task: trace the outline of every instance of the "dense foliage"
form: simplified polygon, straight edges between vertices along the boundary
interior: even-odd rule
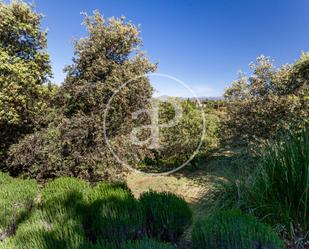
[[[203,118],[201,110],[197,107],[190,101],[183,101],[173,100],[178,102],[178,103],[182,109],[181,112],[181,116],[176,124],[171,127],[162,128],[160,131],[161,138],[160,142],[162,147],[159,151],[160,158],[173,160],[179,165],[185,162],[194,154],[203,138],[203,126],[204,128]],[[175,117],[175,108],[167,102],[162,102],[160,110],[160,123],[166,124]]]
[[[137,200],[125,182],[102,182],[101,180],[122,177],[125,170],[112,154],[110,148],[127,164],[161,172],[173,169],[196,156],[190,164],[195,165],[217,149],[218,140],[244,142],[259,146],[265,149],[252,174],[252,167],[246,166],[252,162],[244,158],[243,171],[250,169],[245,178],[223,179],[215,191],[218,206],[226,209],[237,208],[296,236],[298,241],[308,238],[309,222],[308,210],[309,206],[309,54],[304,53],[295,63],[275,68],[269,57],[261,56],[251,65],[252,75],[248,77],[241,75],[225,93],[225,100],[214,101],[206,100],[201,107],[196,101],[170,98],[162,102],[152,96],[153,90],[147,75],[156,69],[140,49],[142,45],[139,28],[122,18],[105,18],[96,10],[92,16],[85,14],[84,23],[88,35],[75,43],[75,53],[72,65],[65,69],[67,75],[63,84],[59,87],[48,84],[52,73],[46,46],[46,32],[40,28],[42,15],[35,12],[32,7],[19,0],[8,3],[0,1],[0,171],[9,171],[10,175],[0,172],[0,249],[172,249],[192,224],[192,212],[184,199],[171,193],[144,192]],[[234,209],[230,211],[216,211],[205,220],[198,221],[194,226],[192,234],[194,249],[207,248],[263,248],[282,249],[282,244],[269,226],[261,223],[255,218]],[[293,135],[269,144],[270,139],[282,136],[290,130],[294,131]],[[41,192],[36,181],[11,176],[37,179],[41,185]],[[136,136],[141,144],[133,144],[132,134]],[[158,112],[153,116],[149,115],[154,106]],[[152,143],[153,135],[158,135],[156,143]],[[131,133],[137,126],[142,129],[135,133]],[[181,116],[177,116],[177,105],[181,110]],[[194,174],[198,181],[204,179]]]
[[[242,249],[246,249],[250,248],[255,249],[264,248],[281,249],[283,248],[283,244],[278,237],[269,226],[265,225],[252,216],[242,214],[239,210],[223,211],[220,210],[215,212],[212,216],[204,220],[198,221],[195,225],[192,232],[192,241],[194,249],[208,248],[225,249],[230,249],[235,248]]]
[[[88,36],[75,43],[75,54],[72,65],[66,68],[67,76],[63,84],[60,88],[42,86],[48,75],[46,71],[40,69],[37,75],[38,89],[42,90],[39,96],[46,102],[40,104],[45,110],[39,109],[35,106],[29,106],[29,110],[37,112],[36,126],[30,130],[24,129],[26,136],[20,136],[6,124],[3,130],[8,129],[10,135],[18,138],[5,146],[3,161],[12,175],[21,175],[42,180],[64,176],[79,177],[94,182],[99,180],[120,177],[125,170],[110,151],[110,145],[115,154],[126,163],[133,165],[140,165],[144,158],[156,166],[169,165],[174,169],[193,157],[199,148],[203,153],[216,144],[219,118],[212,114],[206,116],[204,124],[202,110],[195,102],[175,100],[182,107],[182,115],[175,125],[168,125],[174,117],[174,106],[164,102],[160,104],[159,119],[159,148],[151,148],[151,144],[146,144],[142,146],[134,144],[130,136],[133,126],[146,127],[152,117],[138,116],[137,121],[131,114],[151,107],[152,100],[152,88],[147,77],[147,73],[154,71],[156,66],[150,62],[140,50],[142,42],[140,37],[138,28],[123,18],[118,19],[114,18],[104,19],[100,13],[96,11],[92,17],[85,14],[84,23],[87,29]],[[39,30],[41,16],[37,14],[26,4],[14,1],[11,5],[3,4],[3,8],[19,8],[37,18],[35,28]],[[43,49],[46,45],[46,33],[37,31],[42,39],[41,43],[36,44],[37,53],[45,53]],[[141,133],[137,134],[141,140],[149,141],[149,129],[144,128]],[[20,117],[20,120],[29,121],[27,117]],[[23,22],[31,24],[31,19]],[[34,104],[32,96],[28,96]],[[47,106],[51,101],[53,106]],[[114,93],[118,94],[111,99]]]
[[[119,182],[108,183],[102,182],[94,186],[80,179],[65,177],[61,177],[46,184],[39,194],[36,182],[12,178],[5,174],[1,174],[0,181],[1,191],[8,194],[0,193],[4,198],[0,203],[2,208],[0,228],[0,248],[29,249],[52,249],[57,248],[61,249],[106,248],[124,249],[133,248],[171,248],[171,245],[146,239],[146,228],[152,226],[146,218],[146,206],[149,213],[157,214],[162,220],[155,226],[159,231],[159,224],[166,235],[180,235],[189,224],[191,220],[191,211],[183,200],[174,195],[165,193],[148,195],[145,208],[143,202],[136,199],[125,183]],[[157,207],[146,205],[158,201],[161,206],[164,200],[169,208],[175,208],[174,212],[164,212],[164,216],[159,216]],[[36,196],[41,197],[34,203]]]
[[[155,70],[155,65],[151,64],[139,49],[141,42],[138,28],[130,23],[126,23],[124,18],[118,19],[112,18],[107,20],[103,18],[99,12],[95,12],[93,16],[85,16],[84,23],[87,27],[88,37],[82,39],[76,43],[73,64],[66,69],[67,76],[55,99],[58,106],[57,115],[48,127],[26,137],[16,145],[11,148],[9,160],[9,164],[12,171],[25,174],[39,179],[54,178],[58,176],[78,176],[92,181],[117,175],[112,170],[124,171],[108,150],[104,136],[104,130],[114,148],[119,154],[129,152],[132,145],[125,137],[131,124],[131,113],[145,107],[152,94],[152,88],[145,74]],[[109,100],[119,87],[121,89],[110,105],[105,126],[104,125],[104,114]],[[123,84],[130,80],[129,84]],[[135,154],[139,155],[139,149]]]
[[[253,73],[248,79],[245,75],[241,74],[239,80],[233,82],[232,86],[226,90],[225,97],[228,102],[227,109],[226,132],[224,139],[231,138],[237,141],[243,140],[247,142],[251,142],[256,140],[267,139],[290,130],[300,130],[309,123],[309,54],[303,54],[300,59],[293,64],[289,65],[284,65],[279,68],[274,68],[272,62],[268,57],[262,56],[257,58],[257,62],[250,65]]]
[[[145,193],[140,196],[140,201],[145,208],[147,221],[147,231],[149,236],[163,240],[168,241],[176,242],[179,238],[184,232],[187,227],[191,224],[192,220],[192,212],[189,207],[187,203],[181,198],[171,193],[159,193],[151,191]]]
[[[184,164],[189,162],[194,165],[199,155],[204,155],[208,153],[217,146],[218,141],[219,123],[219,117],[214,113],[212,108],[205,113],[203,107],[191,100],[182,100],[170,97],[163,101],[158,100],[159,112],[159,122],[160,128],[158,132],[158,148],[151,148],[144,161],[143,169],[146,173],[151,170],[155,172],[164,172],[175,169]],[[180,114],[176,115],[177,107]],[[169,126],[170,122],[175,122],[174,124]]]
[[[296,134],[287,137],[284,141],[274,142],[270,143],[263,154],[261,164],[250,178],[236,180],[224,181],[219,189],[218,196],[220,200],[219,203],[221,207],[227,207],[236,206],[253,213],[264,220],[269,222],[274,225],[279,224],[284,225],[286,229],[293,233],[299,233],[304,236],[309,227],[309,219],[308,215],[309,201],[309,132],[304,131],[300,134]]]
[[[11,144],[15,143],[24,135],[31,132],[37,127],[44,123],[43,113],[47,114],[49,107],[48,99],[50,95],[50,89],[43,84],[47,82],[50,75],[51,77],[51,69],[49,61],[49,56],[46,51],[46,32],[40,31],[40,25],[42,16],[31,9],[27,4],[17,1],[12,1],[9,5],[0,0],[0,138],[1,142],[0,147],[0,167],[5,168],[5,158],[8,148]]]

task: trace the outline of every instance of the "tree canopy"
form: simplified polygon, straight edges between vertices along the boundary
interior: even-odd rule
[[[309,54],[303,53],[300,59],[293,64],[284,65],[276,69],[269,57],[262,56],[257,58],[256,62],[249,65],[253,71],[252,75],[247,77],[241,73],[239,79],[232,83],[232,86],[226,90],[225,97],[228,102],[226,128],[228,129],[229,135],[237,139],[243,139],[247,141],[252,141],[256,139],[267,139],[279,133],[283,133],[289,129],[296,130],[302,129],[304,126],[308,125],[309,111]]]
[[[22,136],[32,131],[39,121],[39,116],[44,112],[48,105],[45,100],[48,93],[48,88],[43,86],[51,75],[51,70],[49,56],[46,50],[46,31],[41,31],[40,27],[42,16],[34,11],[30,6],[20,1],[12,1],[9,5],[0,0],[0,138],[1,142],[0,149],[0,156],[5,155],[9,145],[13,144]]]
[[[112,171],[117,170],[123,171],[107,147],[104,135],[105,131],[114,148],[119,153],[126,153],[130,151],[131,143],[125,138],[132,123],[132,112],[146,107],[152,95],[152,87],[146,74],[155,70],[156,66],[150,62],[140,49],[142,43],[138,28],[131,23],[125,21],[124,17],[118,19],[114,18],[106,19],[96,10],[93,16],[85,15],[84,23],[88,32],[88,36],[79,40],[75,44],[75,54],[72,65],[66,68],[67,76],[64,83],[60,88],[55,99],[58,106],[58,116],[44,129],[28,136],[18,144],[13,146],[10,153],[9,162],[12,170],[25,173],[35,178],[51,178],[61,175],[71,175],[93,180],[110,176]],[[104,114],[107,109],[107,105],[111,97],[118,91],[118,93],[110,104],[105,127],[104,126]]]

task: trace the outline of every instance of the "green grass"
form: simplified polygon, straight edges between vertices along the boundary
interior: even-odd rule
[[[34,212],[31,218],[22,224],[18,227],[16,235],[12,239],[12,245],[14,245],[13,249],[50,249],[54,248],[61,249],[77,249],[86,248],[87,242],[85,235],[80,223],[76,220],[72,219],[64,219],[63,221],[59,221],[55,219],[53,222],[49,222],[46,218],[46,214],[44,212],[37,210],[39,211]]]
[[[36,182],[32,180],[24,180],[12,178],[6,174],[0,172],[0,231],[0,235],[8,229],[14,229],[17,223],[25,217],[28,213],[32,207],[33,203],[38,191]]]
[[[143,235],[146,225],[146,219],[144,210],[142,205],[135,199],[133,195],[124,184],[110,184],[102,182],[97,185],[88,195],[88,206],[86,207],[84,219],[86,228],[87,228],[89,235],[93,241],[114,242],[121,242],[137,238]]]
[[[206,219],[197,222],[194,226],[192,233],[192,239],[193,249],[209,248],[222,249],[255,249],[262,248],[281,249],[283,248],[283,244],[278,237],[272,230],[270,226],[265,225],[252,216],[244,215],[238,210],[225,211],[219,210]]]
[[[90,190],[90,185],[81,180],[73,178],[66,177],[64,178],[60,178],[48,183],[43,189],[41,193],[41,201],[28,219],[19,225],[15,235],[12,239],[13,249],[50,249],[54,248],[61,249],[79,249],[86,248],[87,243],[88,243],[82,224],[81,208],[85,202],[85,196]]]
[[[270,143],[264,152],[260,165],[254,174],[246,179],[223,181],[217,193],[218,199],[218,207],[238,207],[246,211],[254,213],[257,216],[273,225],[282,225],[293,234],[296,229],[305,232],[309,230],[309,156],[309,131],[300,134],[289,136],[284,140]]]
[[[91,189],[90,185],[84,181],[76,178],[63,177],[50,182],[43,188],[42,193],[40,208],[44,215],[46,220],[51,223],[54,222],[61,222],[72,219],[78,220],[81,224],[83,210],[87,200],[87,196]]]
[[[94,187],[83,181],[78,179],[65,177],[66,178],[60,178],[48,183],[43,189],[41,193],[41,200],[36,209],[29,215],[28,219],[20,223],[14,236],[4,242],[0,242],[0,246],[6,246],[6,249],[69,249],[110,248],[112,242],[114,248],[118,248],[123,242],[144,236],[144,231],[146,220],[144,211],[141,204],[134,197],[132,193],[124,183],[107,183],[103,182]],[[6,185],[10,186],[10,182],[6,181]],[[106,244],[110,246],[102,246]]]

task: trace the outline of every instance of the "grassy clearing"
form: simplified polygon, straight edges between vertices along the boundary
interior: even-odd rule
[[[231,177],[238,177],[243,174],[242,169],[252,160],[244,155],[246,150],[240,148],[232,150],[229,149],[217,151],[212,157],[205,160],[196,167],[193,167],[189,165],[175,174],[164,176],[155,176],[147,174],[133,172],[127,176],[127,182],[129,187],[137,198],[144,192],[151,190],[162,192],[165,191],[171,192],[183,197],[189,204],[192,210],[193,210],[194,220],[207,216],[210,212],[209,211],[213,189],[214,189],[218,182]]]
[[[245,148],[238,148],[231,150],[229,147],[223,150],[219,150],[211,157],[204,160],[196,167],[189,165],[175,174],[164,176],[155,176],[147,174],[137,173],[132,173],[127,176],[127,182],[129,187],[137,198],[143,193],[150,190],[159,191],[159,192],[166,191],[174,193],[184,198],[189,205],[193,212],[193,225],[199,220],[206,218],[212,213],[214,207],[213,192],[219,182],[225,181],[230,178],[239,177],[244,174],[244,168],[248,166],[248,162],[252,167],[255,161],[247,156]],[[178,245],[179,248],[190,248],[191,244],[191,237],[192,227],[189,227],[182,238]]]

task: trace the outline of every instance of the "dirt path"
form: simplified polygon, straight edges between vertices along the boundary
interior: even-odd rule
[[[145,174],[135,173],[131,173],[127,178],[127,182],[129,186],[132,190],[135,196],[138,197],[142,193],[149,190],[153,190],[161,192],[162,191],[166,191],[174,193],[181,196],[185,198],[188,203],[192,203],[200,200],[205,191],[205,187],[201,186],[190,179],[183,177],[177,177],[172,175],[170,176],[153,176]]]

